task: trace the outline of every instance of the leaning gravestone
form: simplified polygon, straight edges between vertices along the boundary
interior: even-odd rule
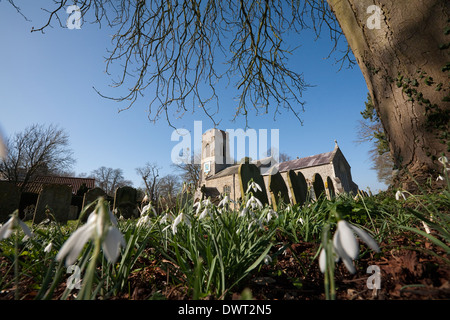
[[[78,215],[78,207],[76,206],[71,205],[69,211],[69,213],[67,219],[70,220],[76,220]]]
[[[257,190],[256,192],[252,190],[253,195],[260,200],[263,205],[268,204],[268,199],[265,185],[264,180],[260,172],[258,167],[254,164],[247,163],[239,164],[239,169],[238,173],[239,177],[241,191],[241,195],[244,196],[244,194],[248,188],[249,182],[252,181],[259,185],[262,191]]]
[[[272,203],[274,210],[278,210],[280,203],[288,204],[290,203],[288,189],[285,182],[283,178],[278,170],[272,170],[269,176],[268,185]]]
[[[66,223],[70,212],[71,201],[72,195],[72,188],[68,185],[52,184],[48,184],[43,186],[38,198],[34,214],[33,223],[39,223],[48,218],[52,218],[47,214],[46,210],[49,209],[51,213],[54,217],[56,221]]]
[[[100,197],[105,197],[106,195],[105,191],[102,189],[98,187],[97,187],[87,191],[84,195],[83,198],[82,210],[83,210],[90,204],[95,201]],[[92,205],[92,206],[88,208],[84,214],[83,221],[86,221],[90,213],[95,209],[95,205]]]
[[[7,181],[0,181],[0,223],[6,222],[10,217],[10,216],[15,210],[19,209],[20,197],[20,193],[19,189],[15,183]]]
[[[113,210],[118,216],[122,216],[125,218],[138,217],[137,195],[137,191],[134,187],[125,186],[124,187],[120,187],[116,189],[114,200]]]
[[[288,184],[292,197],[293,203],[296,204],[302,205],[306,202],[308,193],[308,186],[306,180],[304,176],[301,172],[296,173],[295,171],[291,170],[290,169],[287,173],[287,178]]]
[[[328,195],[330,200],[335,197],[335,192],[334,188],[333,183],[330,177],[327,177],[327,179],[325,183],[325,187],[328,191]]]
[[[317,173],[313,176],[313,180],[312,182],[316,201],[317,200],[323,195],[321,194],[325,194],[325,186],[322,177],[320,176],[321,175]]]

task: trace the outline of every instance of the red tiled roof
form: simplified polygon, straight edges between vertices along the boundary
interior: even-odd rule
[[[39,176],[33,181],[28,183],[23,192],[28,192],[35,193],[39,194],[42,190],[42,186],[46,184],[55,184],[68,185],[72,187],[72,193],[75,194],[84,183],[88,188],[95,188],[95,178],[81,178],[71,177],[49,176]]]

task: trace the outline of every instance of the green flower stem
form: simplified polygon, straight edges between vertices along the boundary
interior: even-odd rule
[[[14,251],[15,249],[14,256],[15,256],[14,261],[14,269],[15,287],[15,300],[19,300],[19,253],[18,242],[19,234],[18,236],[19,231],[18,228],[15,228],[14,233],[15,237],[14,244]]]
[[[91,292],[92,294],[92,287],[95,275],[98,257],[100,253],[102,241],[98,236],[95,240],[95,243],[92,256],[83,280],[82,286],[79,293],[78,300],[92,300]]]

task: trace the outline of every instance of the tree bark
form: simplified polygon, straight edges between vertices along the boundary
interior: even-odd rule
[[[394,186],[403,188],[410,191],[417,191],[417,186],[429,182],[436,183],[436,177],[443,172],[443,165],[437,160],[443,155],[448,155],[450,148],[450,136],[448,128],[450,113],[449,107],[450,93],[449,79],[450,73],[450,30],[450,0],[327,0],[331,7],[351,48],[364,77],[376,109],[388,139],[392,156],[398,173],[394,179]],[[376,5],[381,15],[367,9],[372,5]],[[379,17],[379,28],[374,24]]]

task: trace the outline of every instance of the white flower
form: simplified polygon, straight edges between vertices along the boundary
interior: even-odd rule
[[[44,252],[47,253],[49,253],[51,250],[53,245],[52,242],[49,242],[47,246],[44,248]]]
[[[268,211],[266,221],[269,222],[272,218],[273,217],[279,218],[278,217],[278,216],[277,212],[272,209],[268,209],[270,210]]]
[[[153,206],[150,203],[146,205],[142,208],[141,212],[141,216],[149,213],[150,211],[151,210],[156,217],[157,215],[157,214]]]
[[[97,205],[96,210],[90,214],[86,223],[86,224],[76,230],[63,245],[55,258],[59,261],[65,258],[66,266],[74,264],[85,245],[89,240],[96,239],[100,239],[102,243],[102,248],[106,257],[111,263],[115,262],[120,252],[120,245],[125,246],[125,241],[120,231],[116,228],[117,222],[112,212],[106,209],[104,205]]]
[[[196,202],[193,206],[195,209],[196,207],[196,211],[195,215],[198,215],[202,207],[201,202]]]
[[[263,207],[263,206],[260,200],[252,195],[250,199],[247,202],[246,207],[247,209],[250,205],[252,208],[253,209],[257,208],[262,209]]]
[[[11,235],[13,231],[19,227],[22,229],[26,236],[30,238],[34,236],[30,229],[29,228],[22,220],[18,218],[17,214],[13,214],[11,218],[3,225],[1,226],[0,231],[0,240],[6,239],[7,238]]]
[[[139,227],[144,226],[151,226],[151,220],[149,216],[150,215],[144,215],[140,217],[137,223],[138,228]]]
[[[205,218],[208,213],[212,219],[213,218],[212,214],[208,207],[206,207],[199,216],[198,218],[201,219]]]
[[[239,213],[238,217],[242,217],[246,215],[248,211],[248,207],[246,207]]]
[[[212,203],[209,198],[206,199],[202,201],[202,202],[204,206],[208,206],[212,205]]]
[[[296,221],[299,222],[303,225],[304,223],[304,221],[301,217]]]
[[[325,249],[322,249],[319,256],[319,267],[321,272],[324,273],[325,273],[326,269],[326,253]]]
[[[174,235],[175,234],[177,233],[177,226],[182,222],[186,223],[189,226],[191,226],[189,218],[182,212],[175,218],[175,219],[172,225],[172,230]]]
[[[270,264],[272,262],[272,258],[268,255],[267,254],[264,258],[264,260],[263,260],[266,265]]]
[[[256,183],[253,180],[249,185],[247,190],[246,193],[250,193],[249,192],[252,188],[255,193],[257,190],[262,191],[261,187]]]
[[[448,160],[446,156],[441,156],[443,157],[439,157],[438,159],[439,163],[440,161],[444,167],[446,167],[449,161]]]
[[[395,195],[395,198],[397,201],[400,200],[401,195],[405,201],[406,199],[404,192],[403,192],[399,190],[398,190]]]
[[[343,220],[340,220],[337,225],[337,229],[333,237],[333,246],[334,254],[336,254],[336,260],[342,259],[344,264],[350,273],[355,273],[356,271],[352,261],[357,259],[359,255],[359,245],[355,235],[356,233],[374,252],[379,252],[379,247],[375,240],[365,231]],[[324,272],[326,264],[326,252],[323,248],[319,257],[319,266],[321,271]]]
[[[436,180],[437,181],[441,180],[442,181],[445,179],[440,175],[439,175]]]
[[[164,224],[168,222],[169,220],[173,221],[173,215],[170,213],[166,213],[160,220],[160,224]]]
[[[219,202],[218,207],[226,207],[224,206],[228,205],[229,201],[229,197],[227,195]]]

